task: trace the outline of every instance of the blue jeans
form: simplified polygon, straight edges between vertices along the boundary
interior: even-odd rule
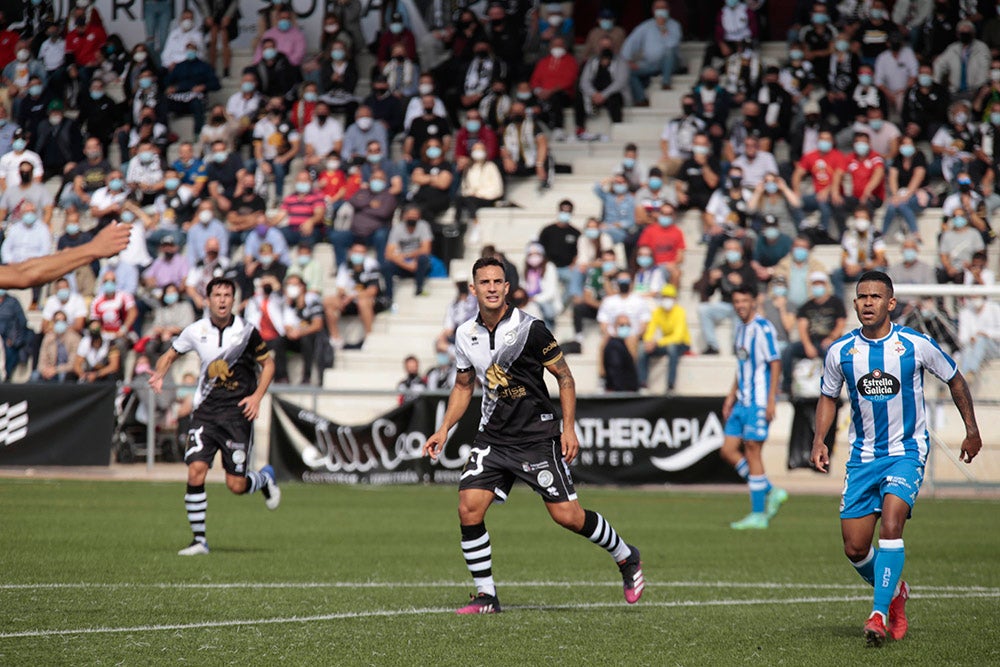
[[[718,302],[703,302],[698,305],[698,314],[703,337],[707,347],[716,350],[720,349],[716,332],[716,325],[727,319],[731,320],[734,326],[737,318],[731,303],[720,301]]]
[[[417,263],[417,267],[415,271],[411,271],[403,268],[391,261],[384,261],[382,264],[382,272],[385,283],[385,294],[391,302],[394,297],[394,276],[407,277],[413,277],[415,280],[415,292],[419,295],[423,290],[425,281],[430,269],[430,259],[428,255],[421,255],[416,258]]]
[[[20,345],[11,346],[4,340],[5,362],[5,377],[4,381],[8,383],[12,382],[12,379],[20,360]]]
[[[890,201],[886,204],[885,213],[882,229],[883,235],[887,234],[897,214],[903,218],[908,230],[912,234],[918,233],[918,226],[917,217],[924,208],[920,204],[916,195],[913,195],[905,202],[897,207]]]
[[[802,198],[802,211],[806,213],[810,213],[818,210],[820,214],[820,228],[825,231],[829,232],[830,228],[831,217],[835,219],[840,223],[843,212],[840,207],[834,206],[828,197],[825,201],[819,201],[815,195],[807,195]]]
[[[280,162],[276,160],[266,160],[272,169],[274,179],[276,196],[279,200],[283,197],[285,181],[288,171],[288,163]]]
[[[667,50],[659,62],[642,62],[637,69],[631,71],[629,77],[630,89],[634,102],[642,102],[647,101],[646,90],[652,76],[659,74],[663,85],[669,85],[679,59],[679,48],[675,47]]]
[[[966,375],[978,373],[984,363],[990,360],[1000,358],[1000,343],[988,336],[979,335],[972,344],[962,349],[960,364],[961,372]]]
[[[576,268],[573,268],[571,273],[567,296],[571,299],[582,296],[584,289],[586,278],[586,273]]]
[[[568,306],[572,299],[571,291],[575,279],[574,274],[577,273],[572,266],[557,267],[558,279],[561,287],[562,297],[562,306],[564,310]]]
[[[677,371],[680,357],[688,352],[689,346],[685,344],[673,344],[655,347],[652,352],[647,352],[644,344],[640,342],[637,364],[639,380],[641,385],[646,385],[648,380],[649,363],[651,358],[663,356],[667,356],[668,360],[666,389],[671,392],[675,387]]]
[[[298,226],[286,226],[278,228],[285,238],[289,248],[294,248],[301,243],[306,243],[311,247],[321,240],[320,232],[318,228],[314,226],[312,233],[308,235],[303,234]]]
[[[151,44],[158,54],[164,47],[169,33],[170,23],[173,17],[173,2],[169,0],[143,0],[143,12],[146,34],[146,41]]]

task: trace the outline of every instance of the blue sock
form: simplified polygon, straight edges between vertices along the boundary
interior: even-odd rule
[[[901,576],[905,560],[904,544],[902,539],[879,539],[879,548],[875,560],[875,585],[873,610],[882,613],[887,619],[890,604]]]
[[[858,562],[852,562],[853,566],[861,577],[870,585],[874,586],[874,576],[875,560],[879,552],[874,547],[870,547],[868,555],[862,560]]]
[[[747,480],[749,473],[749,466],[747,461],[745,458],[741,458],[735,466],[735,470],[740,477]]]
[[[751,505],[751,511],[755,513],[764,513],[766,508],[766,496],[770,485],[765,475],[750,475],[748,478],[748,484],[750,493]]]

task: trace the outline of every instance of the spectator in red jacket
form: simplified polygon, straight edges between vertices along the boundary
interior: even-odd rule
[[[21,37],[18,32],[9,28],[4,14],[0,11],[0,68],[5,67],[16,58],[17,44]]]
[[[495,161],[499,154],[498,138],[496,132],[483,122],[479,109],[474,108],[467,111],[465,122],[456,134],[455,145],[455,155],[456,165],[459,171],[463,171],[472,162],[471,157],[472,147],[478,143],[482,143],[486,151],[486,160]]]
[[[381,70],[390,59],[393,46],[400,43],[406,48],[406,58],[412,62],[417,60],[416,44],[414,35],[405,25],[401,14],[397,12],[392,15],[390,23],[382,33],[379,39],[377,54],[378,62],[378,69]]]
[[[76,64],[82,68],[93,68],[98,65],[97,58],[98,54],[107,41],[107,35],[102,25],[93,22],[87,23],[81,16],[75,19],[73,29],[66,35],[66,53],[74,56]],[[89,76],[80,78],[89,80]]]
[[[567,51],[563,37],[554,37],[551,42],[549,55],[539,60],[530,79],[530,85],[536,98],[540,101],[544,118],[549,126],[556,129],[556,139],[561,140],[566,137],[563,131],[564,121],[564,108],[573,102],[579,70],[576,60]]]

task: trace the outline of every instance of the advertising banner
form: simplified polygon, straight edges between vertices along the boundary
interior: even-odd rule
[[[280,478],[316,483],[375,484],[412,483],[457,483],[478,431],[479,397],[475,397],[462,420],[454,428],[437,463],[420,456],[423,445],[440,424],[447,406],[447,395],[424,394],[364,425],[340,424],[275,396],[272,405],[270,460]],[[740,481],[733,471],[717,455],[723,441],[722,398],[610,397],[581,397],[577,404],[577,431],[581,450],[571,469],[576,481],[619,485]]]
[[[0,388],[0,466],[48,465],[71,466],[77,465],[110,466],[114,412],[115,384],[2,384]]]

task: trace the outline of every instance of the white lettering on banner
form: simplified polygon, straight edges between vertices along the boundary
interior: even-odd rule
[[[28,424],[27,401],[21,401],[12,405],[7,402],[0,404],[0,445],[8,446],[25,438],[27,434]]]
[[[635,456],[630,452],[624,452],[619,456],[615,450],[654,449],[664,447],[668,450],[680,450],[673,454],[663,457],[650,456],[650,462],[659,469],[666,471],[677,471],[685,469],[721,447],[723,439],[723,429],[718,417],[713,411],[702,421],[697,418],[659,418],[655,422],[642,418],[583,418],[578,420],[577,433],[581,448],[581,463],[587,464],[610,465],[615,467],[632,465]]]

